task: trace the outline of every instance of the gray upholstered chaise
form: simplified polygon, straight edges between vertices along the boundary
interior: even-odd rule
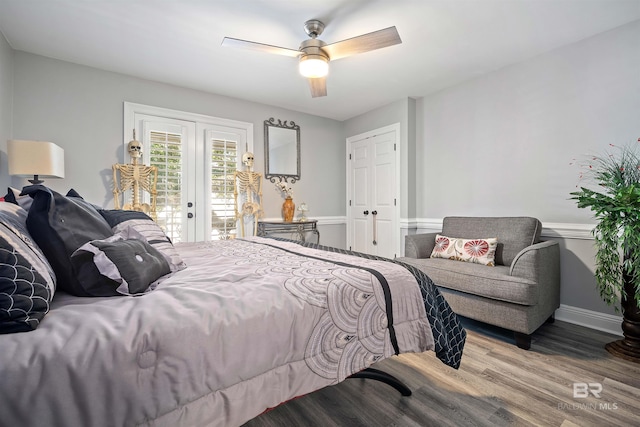
[[[552,321],[555,310],[559,307],[560,291],[559,243],[551,241],[540,241],[541,223],[536,218],[526,217],[445,217],[443,223],[442,236],[463,238],[498,238],[495,267],[439,258],[430,258],[435,242],[436,233],[408,235],[405,240],[405,257],[397,259],[422,269],[438,286],[456,314],[514,331],[516,343],[520,348],[530,349],[531,334],[547,320]]]

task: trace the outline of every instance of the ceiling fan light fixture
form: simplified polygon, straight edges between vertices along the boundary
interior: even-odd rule
[[[309,54],[301,57],[299,64],[299,71],[301,75],[307,78],[321,78],[327,76],[329,68],[328,62],[328,58],[322,55],[316,54]]]

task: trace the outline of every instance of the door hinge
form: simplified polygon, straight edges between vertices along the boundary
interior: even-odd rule
[[[394,206],[396,206],[396,200],[394,197]]]
[[[350,153],[349,155],[349,160],[353,159],[352,158],[352,156]]]
[[[351,245],[349,248],[350,252],[352,249]]]
[[[352,204],[351,200],[349,200],[349,206],[353,205]]]
[[[394,151],[396,151],[396,143],[394,143]]]

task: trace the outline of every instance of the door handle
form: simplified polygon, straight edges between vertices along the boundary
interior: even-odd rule
[[[193,213],[187,213],[187,217],[190,219],[194,217]]]
[[[372,210],[373,222],[373,239],[372,243],[374,246],[377,245],[378,241],[377,243],[377,212],[375,209],[373,212]]]
[[[369,214],[369,211],[367,210],[366,209],[363,213],[365,216]]]

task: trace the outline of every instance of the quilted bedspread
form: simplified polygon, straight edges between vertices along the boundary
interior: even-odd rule
[[[433,350],[443,363],[458,368],[466,335],[453,312],[428,277],[413,268],[394,261],[317,246],[255,237],[244,239],[175,245],[189,267],[161,279],[152,291],[137,297],[80,298],[62,294],[55,295],[51,310],[36,331],[0,336],[0,425],[15,426],[237,426],[284,401],[336,383],[382,359],[398,353]]]

